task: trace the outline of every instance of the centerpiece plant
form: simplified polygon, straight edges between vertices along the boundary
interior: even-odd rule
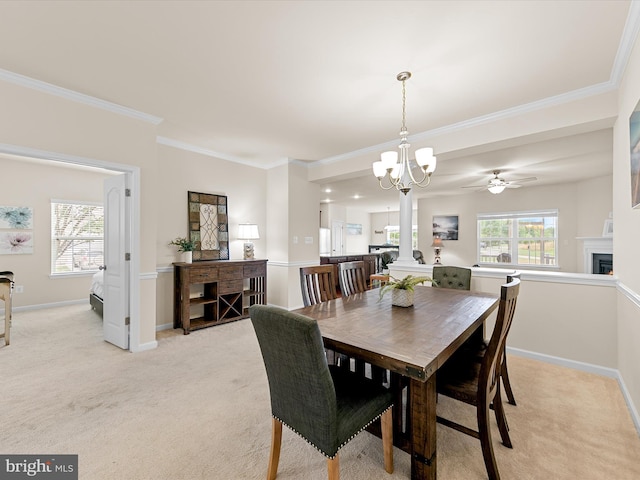
[[[380,300],[387,292],[392,291],[392,305],[404,307],[412,306],[414,302],[414,289],[416,285],[428,282],[436,283],[429,276],[420,276],[416,277],[412,275],[408,275],[401,279],[390,276],[389,281],[380,290]]]

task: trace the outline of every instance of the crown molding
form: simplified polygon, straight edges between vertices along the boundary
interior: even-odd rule
[[[294,163],[298,163],[297,161],[286,158],[277,161],[267,165],[261,164],[223,153],[204,148],[178,140],[162,136],[156,136],[156,143],[179,149],[196,153],[203,155],[228,161],[266,170],[282,165],[294,162]],[[307,165],[303,162],[299,162],[300,164]]]
[[[132,118],[156,125],[160,124],[163,120],[163,118],[142,112],[94,97],[38,80],[6,70],[0,68],[0,79],[23,87],[35,90],[89,106]]]

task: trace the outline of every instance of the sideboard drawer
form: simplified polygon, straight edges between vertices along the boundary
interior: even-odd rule
[[[244,265],[244,277],[247,278],[265,276],[266,274],[266,264],[263,263],[255,265]]]
[[[195,267],[190,270],[190,279],[192,284],[205,283],[209,283],[218,280],[218,269],[213,268],[201,267]]]
[[[243,291],[243,279],[234,279],[232,280],[227,280],[223,282],[218,282],[218,290],[219,294],[238,293]]]

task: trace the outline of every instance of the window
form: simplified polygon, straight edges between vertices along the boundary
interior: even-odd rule
[[[84,271],[97,271],[104,261],[104,208],[99,204],[52,200],[51,207],[52,241],[51,245],[52,257],[51,274],[61,274]]]
[[[488,214],[481,214],[477,215],[478,229],[478,262],[483,264],[504,263],[515,265],[550,266],[558,266],[557,256],[558,236],[558,230],[557,226],[558,214],[557,209],[547,211],[519,212]]]
[[[395,245],[399,245],[400,237],[399,226],[385,226],[386,234],[386,244]],[[418,244],[417,240],[418,236],[417,233],[417,229],[414,225],[412,228],[412,248],[417,250],[417,244]]]

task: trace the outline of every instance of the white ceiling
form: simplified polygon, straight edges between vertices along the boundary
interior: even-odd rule
[[[407,83],[407,127],[413,135],[613,81],[627,59],[630,32],[636,32],[639,16],[629,1],[332,1],[64,1],[30,2],[0,1],[0,67],[5,79],[11,72],[159,117],[158,133],[161,142],[186,145],[221,158],[267,168],[295,159],[310,164],[358,152],[396,140],[401,122],[401,86],[395,74],[408,69],[414,75]],[[527,186],[611,174],[611,128],[566,137],[527,139],[527,144],[496,144],[480,150],[443,154],[431,186],[419,196],[469,193],[460,186],[486,183],[498,167],[506,180],[536,176]],[[397,203],[397,193],[382,193],[372,175],[340,181],[321,179],[332,187],[331,200],[373,211],[383,211]],[[366,199],[347,200],[355,192]]]

